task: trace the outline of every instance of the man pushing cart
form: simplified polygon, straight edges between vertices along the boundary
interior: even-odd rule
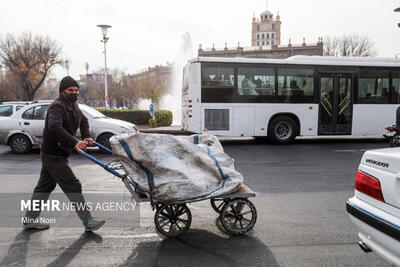
[[[103,163],[83,151],[78,151],[83,155],[121,179],[134,198],[138,201],[143,202],[149,201],[155,212],[154,221],[157,231],[167,237],[176,237],[184,233],[190,228],[192,217],[188,203],[210,199],[211,205],[219,215],[222,227],[229,233],[235,235],[241,235],[253,229],[257,219],[256,207],[247,199],[256,195],[243,183],[243,176],[234,169],[234,160],[224,153],[222,146],[216,137],[212,135],[176,136],[164,134],[153,134],[133,133],[113,136],[110,140],[112,151],[95,142],[92,142],[103,150],[113,154],[114,160],[108,164]]]

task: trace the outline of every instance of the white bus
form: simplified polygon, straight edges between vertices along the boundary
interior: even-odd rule
[[[227,136],[268,136],[273,142],[283,144],[292,142],[296,136],[339,135],[380,135],[385,133],[385,127],[395,124],[395,112],[400,103],[400,60],[393,58],[361,58],[309,56],[296,56],[286,59],[217,58],[198,57],[190,61],[184,69],[182,98],[183,104],[182,125],[184,130],[200,133],[208,133]]]

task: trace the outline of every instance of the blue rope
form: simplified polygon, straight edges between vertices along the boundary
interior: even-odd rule
[[[214,161],[223,180],[219,187],[210,192],[206,194],[189,198],[176,200],[177,201],[188,201],[203,198],[205,198],[211,195],[217,191],[221,189],[225,186],[226,181],[229,177],[229,175],[225,175],[223,172],[221,167],[218,161],[215,157],[211,152],[209,147],[207,147],[208,153],[208,154],[213,160]],[[194,137],[194,144],[199,144],[199,136],[197,133]]]
[[[130,159],[131,160],[140,166],[143,171],[145,172],[148,179],[148,184],[151,192],[153,192],[155,187],[154,178],[154,177],[151,171],[146,168],[139,162],[134,159],[130,149],[129,148],[128,144],[123,139],[119,139],[119,141],[122,146]]]
[[[219,163],[215,157],[216,156],[212,155],[209,147],[207,147],[208,151],[208,154],[214,161],[215,162],[219,172],[222,178],[225,179],[229,178],[229,176],[224,174],[221,167]]]

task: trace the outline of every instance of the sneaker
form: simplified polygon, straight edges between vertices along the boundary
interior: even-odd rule
[[[36,230],[44,230],[49,228],[50,226],[49,224],[39,223],[24,223],[23,228],[27,230],[29,229]]]
[[[97,220],[93,218],[90,218],[85,226],[85,230],[86,232],[98,230],[100,228],[105,224],[105,221],[103,220]]]

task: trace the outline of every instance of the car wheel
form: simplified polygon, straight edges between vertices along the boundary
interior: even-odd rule
[[[394,135],[396,136],[390,137],[389,141],[390,143],[390,147],[399,147],[400,145],[400,136],[398,135]]]
[[[295,122],[291,117],[285,116],[281,116],[274,118],[271,122],[268,131],[268,136],[271,141],[276,144],[287,144],[292,143],[295,138],[297,134],[297,127]]]
[[[105,147],[109,149],[111,149],[110,142],[109,144],[109,139],[114,135],[110,133],[105,133],[103,134],[102,134],[98,137],[97,142],[104,146]]]
[[[32,145],[30,141],[26,136],[19,134],[14,136],[13,136],[10,141],[10,147],[13,152],[17,154],[23,154],[29,152],[31,149]]]

